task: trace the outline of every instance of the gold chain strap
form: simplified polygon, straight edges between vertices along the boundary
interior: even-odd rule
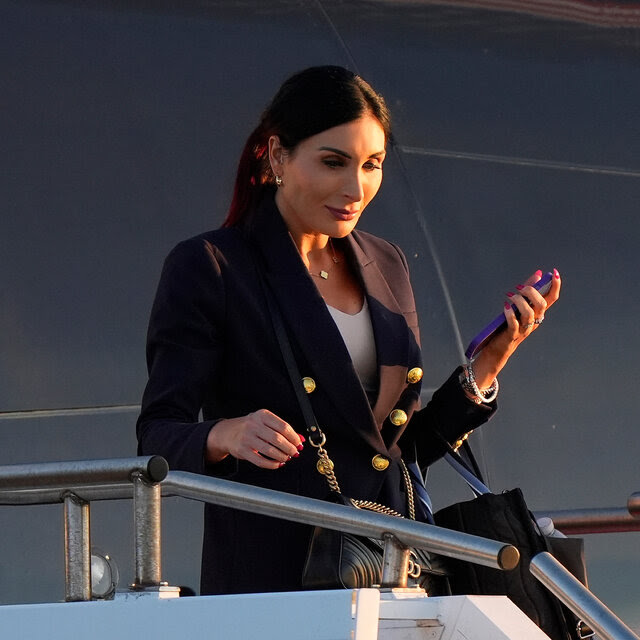
[[[326,442],[326,437],[324,433],[320,432],[321,436],[321,441],[317,444],[313,441],[313,437],[309,439],[310,444],[317,449],[318,460],[316,464],[317,471],[325,477],[332,492],[341,493],[341,491],[336,477],[334,471],[334,463],[329,457],[327,452],[323,446]]]
[[[334,463],[329,457],[327,452],[323,446],[326,442],[326,437],[323,432],[320,444],[315,444],[311,438],[309,443],[317,449],[318,460],[316,466],[318,472],[324,476],[332,492],[341,493],[339,485],[334,470]],[[402,459],[400,459],[400,465],[404,481],[407,500],[409,519],[415,520],[415,507],[413,485],[406,465]],[[398,517],[403,517],[400,513],[386,506],[376,502],[366,500],[350,499],[351,503],[357,508],[364,509],[387,515]]]
[[[413,484],[407,467],[402,457],[400,460],[400,465],[403,475],[404,480],[407,499],[407,503],[409,516],[409,519],[415,520],[415,504]]]
[[[367,510],[386,515],[389,515],[402,518],[403,516],[398,512],[387,506],[371,501],[356,499],[350,499],[350,502],[357,508]]]

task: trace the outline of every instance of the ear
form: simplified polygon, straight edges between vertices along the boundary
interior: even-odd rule
[[[285,154],[285,150],[280,141],[279,136],[274,135],[269,138],[268,145],[269,160],[272,171],[274,175],[282,175],[282,168]]]

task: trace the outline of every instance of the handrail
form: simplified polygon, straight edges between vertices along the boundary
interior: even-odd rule
[[[44,487],[38,487],[14,489],[5,489],[0,486],[0,505],[35,505],[56,504],[64,501],[64,497],[71,489],[75,495],[87,502],[103,500],[131,499],[133,495],[133,488],[130,480],[110,484],[72,483],[67,483]]]
[[[8,504],[39,504],[62,502],[64,491],[75,491],[79,487],[85,487],[89,492],[93,489],[99,490],[108,486],[124,486],[130,484],[133,474],[140,473],[148,482],[161,482],[168,474],[168,465],[165,459],[160,456],[141,457],[53,462],[30,464],[21,464],[0,466],[0,502],[6,498]],[[37,498],[38,493],[44,497]],[[29,501],[26,496],[32,496]]]
[[[541,552],[532,559],[530,565],[530,570],[532,574],[572,611],[595,631],[600,640],[640,640],[638,636],[601,602],[577,579],[557,560],[549,552]]]
[[[640,491],[632,494],[628,499],[626,508],[591,508],[539,511],[534,514],[536,518],[545,517],[552,518],[555,528],[566,534],[584,534],[640,531]]]
[[[391,534],[407,547],[420,547],[436,553],[495,568],[506,570],[514,568],[519,560],[519,552],[511,545],[435,526],[314,499],[221,479],[186,472],[170,471],[161,486],[163,495],[179,496],[293,521],[381,539],[387,534]]]
[[[543,512],[535,512],[535,518],[548,517],[552,519],[556,529],[568,535],[640,531],[640,517],[634,517],[624,508],[594,508],[592,509],[555,510]]]

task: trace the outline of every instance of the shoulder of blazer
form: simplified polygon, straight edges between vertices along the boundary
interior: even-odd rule
[[[351,234],[354,241],[368,257],[378,262],[383,270],[385,267],[390,268],[396,268],[401,265],[403,270],[408,272],[408,267],[406,258],[403,252],[396,244],[367,232],[358,230],[354,230]]]
[[[242,233],[238,228],[232,227],[205,232],[181,241],[174,246],[165,259],[164,268],[165,272],[191,273],[196,275],[201,269],[203,273],[220,272],[224,263],[243,263],[252,249]]]
[[[246,239],[238,227],[226,227],[205,232],[179,242],[172,250],[169,255],[177,254],[180,255],[193,255],[202,252],[209,253],[217,249],[222,252],[229,249],[243,248],[247,247]]]

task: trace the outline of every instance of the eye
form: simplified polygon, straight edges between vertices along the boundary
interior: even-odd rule
[[[332,158],[327,158],[323,159],[323,163],[330,168],[334,169],[336,168],[343,167],[345,164],[343,159],[331,157]]]
[[[367,171],[380,170],[382,169],[382,165],[377,161],[367,161],[363,166],[363,168]]]

